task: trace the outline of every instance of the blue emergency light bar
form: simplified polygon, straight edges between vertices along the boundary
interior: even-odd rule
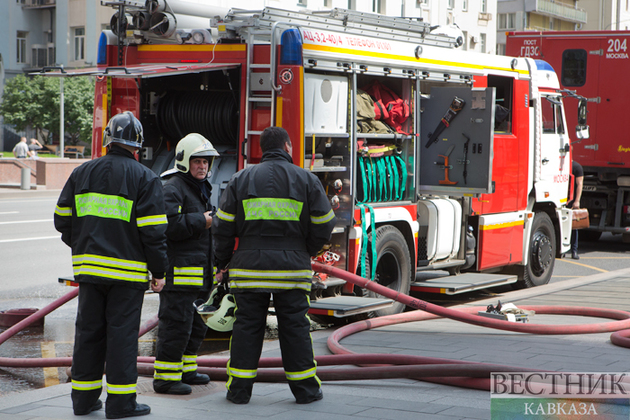
[[[286,29],[281,36],[281,51],[280,64],[289,65],[302,65],[302,39],[300,31],[297,29]]]

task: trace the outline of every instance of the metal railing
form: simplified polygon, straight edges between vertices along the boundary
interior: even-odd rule
[[[582,9],[568,6],[568,5],[550,0],[533,0],[527,2],[527,11],[546,15],[569,21],[583,23],[587,23],[587,12]]]

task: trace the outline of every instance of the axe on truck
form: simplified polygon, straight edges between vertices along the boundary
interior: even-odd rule
[[[455,96],[452,102],[444,116],[443,116],[435,130],[431,133],[428,134],[429,138],[428,142],[426,143],[425,148],[429,148],[433,143],[437,142],[439,135],[443,132],[445,128],[449,127],[450,123],[455,117],[463,108],[465,104],[464,100],[460,98]]]

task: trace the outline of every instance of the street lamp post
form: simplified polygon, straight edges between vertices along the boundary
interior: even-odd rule
[[[62,76],[60,79],[60,157],[63,158],[64,156],[64,147],[65,149],[64,142],[65,138],[64,127],[64,79]]]

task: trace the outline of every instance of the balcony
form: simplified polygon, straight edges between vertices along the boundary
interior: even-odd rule
[[[587,13],[582,9],[571,7],[565,4],[556,2],[552,0],[525,0],[525,12],[532,12],[551,17],[575,23],[587,23]]]
[[[54,8],[56,5],[56,0],[24,0],[23,6],[21,6],[25,9],[37,9]]]

